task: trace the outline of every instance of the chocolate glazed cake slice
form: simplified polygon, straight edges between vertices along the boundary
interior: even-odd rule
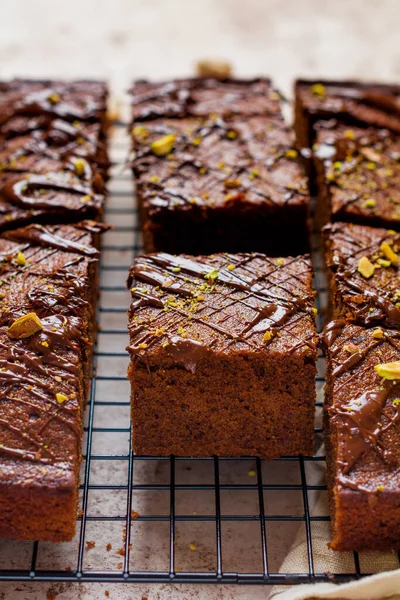
[[[389,130],[393,136],[397,137],[400,133],[400,86],[383,84],[351,81],[297,80],[295,84],[295,126],[297,145],[304,155],[312,193],[316,194],[318,185],[315,179],[315,169],[313,163],[312,150],[317,139],[317,132],[322,127],[336,128],[342,125],[346,128],[351,127],[385,129]],[[344,220],[341,216],[338,220]]]
[[[332,539],[330,547],[335,550],[380,550],[400,549],[400,334],[398,330],[385,329],[380,336],[374,335],[374,329],[368,329],[344,320],[330,322],[324,331],[323,342],[327,359],[325,417],[328,487],[332,527]]]
[[[129,284],[132,294],[129,325],[131,362],[128,372],[132,385],[133,444],[136,454],[196,456],[225,455],[233,456],[248,455],[271,458],[286,454],[312,454],[315,392],[316,333],[314,323],[314,293],[311,286],[312,268],[308,257],[270,259],[260,254],[223,254],[195,257],[158,253],[137,258],[131,270]]]
[[[346,221],[378,227],[386,227],[399,230],[400,223],[400,137],[384,129],[337,126],[323,126],[317,130],[317,142],[314,146],[314,155],[317,174],[318,196],[316,219],[318,224],[322,225],[329,221]]]
[[[132,132],[134,157],[132,162],[144,242],[145,252],[164,251],[171,253],[205,254],[216,252],[260,251],[272,256],[301,254],[308,251],[309,198],[306,179],[295,148],[293,132],[283,122],[280,97],[267,80],[256,82],[201,80],[160,84],[138,83],[133,87],[133,123]]]
[[[2,110],[0,120],[0,230],[10,229],[32,222],[50,223],[75,222],[85,218],[101,219],[104,201],[104,185],[103,178],[107,178],[109,162],[107,156],[106,137],[107,125],[106,110],[107,88],[102,82],[41,82],[16,80],[0,83],[0,106]]]
[[[333,311],[333,318],[342,317],[369,326],[381,326],[400,329],[400,286],[399,265],[400,235],[394,231],[344,223],[333,223],[323,228],[323,237],[325,246],[330,295],[330,306]],[[376,336],[380,335],[377,329]]]
[[[2,466],[0,473],[0,537],[37,540],[64,541],[72,539],[75,532],[83,426],[83,411],[89,383],[94,327],[94,311],[97,293],[97,268],[98,252],[94,245],[104,227],[92,222],[83,222],[74,226],[66,225],[44,227],[35,225],[5,233],[0,238],[1,311],[0,324],[0,452]]]

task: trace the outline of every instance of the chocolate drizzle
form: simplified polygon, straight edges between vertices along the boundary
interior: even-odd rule
[[[397,158],[400,152],[400,143],[398,137],[386,129],[352,127],[341,125],[334,120],[320,125],[318,129],[315,155],[320,176],[320,184],[325,187],[324,195],[328,194],[332,220],[350,222],[398,229],[400,214],[398,205],[400,185],[400,170]]]
[[[340,433],[339,437],[342,444],[342,459],[344,464],[343,473],[345,474],[349,473],[361,455],[371,447],[376,448],[378,444],[379,437],[382,431],[382,426],[380,422],[382,417],[382,412],[390,389],[387,385],[384,389],[368,390],[358,397],[349,401],[344,410],[333,410],[333,422],[340,417],[341,421]]]
[[[79,455],[82,432],[82,413],[85,393],[84,378],[87,374],[84,370],[90,348],[90,329],[93,316],[88,294],[90,266],[97,256],[91,242],[93,224],[89,223],[78,226],[50,226],[46,228],[36,225],[10,232],[0,239],[0,249],[3,256],[1,282],[0,365],[0,455],[44,465],[63,464],[69,468]],[[7,334],[8,327],[18,316],[34,311],[42,323],[42,329],[25,339],[11,339]],[[17,252],[23,252],[27,265],[19,265],[12,261]],[[96,225],[94,230],[104,229]]]
[[[313,123],[330,119],[335,119],[340,123],[362,126],[370,126],[386,128],[400,134],[400,87],[395,85],[373,84],[345,81],[313,81],[299,80],[296,85],[298,100],[301,100],[303,112],[309,113]],[[321,86],[321,94],[316,94],[314,90],[314,84]]]
[[[156,215],[166,209],[174,211],[184,209],[198,214],[198,219],[204,218],[203,208],[213,212],[223,207],[236,212],[244,211],[250,205],[271,214],[283,206],[292,205],[307,210],[309,199],[304,171],[293,148],[294,142],[293,134],[282,120],[264,116],[254,116],[247,119],[211,118],[203,119],[191,118],[145,122],[133,128],[133,139],[135,155],[132,165],[138,184],[138,194],[152,215]],[[173,135],[175,139],[172,160],[154,156],[150,144],[164,135]],[[217,146],[220,152],[213,151]]]
[[[400,312],[398,295],[400,288],[400,280],[398,267],[387,263],[383,267],[377,261],[387,258],[379,249],[384,242],[395,247],[400,247],[400,234],[390,235],[387,230],[343,223],[335,223],[324,228],[324,236],[328,247],[329,265],[332,281],[334,285],[335,302],[338,307],[339,316],[350,316],[358,322],[370,326],[382,324],[387,327],[400,328]],[[360,274],[358,270],[359,260],[365,255],[377,266],[371,278],[367,279]]]
[[[92,246],[87,246],[56,234],[44,226],[40,225],[31,225],[26,228],[14,230],[6,233],[4,237],[12,240],[45,246],[49,246],[56,249],[84,255],[97,258],[100,253]],[[102,229],[97,225],[94,227],[88,223],[87,228],[90,232],[94,229],[98,232]],[[80,229],[85,228],[85,224],[77,224]]]
[[[264,114],[271,115],[281,118],[281,112],[282,98],[273,88],[269,79],[240,80],[226,79],[217,81],[212,78],[198,78],[158,83],[153,83],[146,81],[136,81],[131,90],[134,120],[147,120],[162,117],[205,116],[214,113],[219,115],[232,114],[244,114],[248,116],[256,114]]]
[[[400,441],[398,422],[400,418],[400,409],[398,397],[400,390],[398,382],[382,380],[373,369],[377,363],[398,360],[400,355],[400,336],[398,331],[386,329],[383,336],[377,338],[372,336],[373,330],[341,320],[331,322],[326,328],[322,337],[327,356],[327,372],[328,392],[326,397],[329,425],[328,435],[336,450],[336,462],[334,466],[337,480],[342,486],[365,492],[376,492],[377,488],[382,489],[395,483],[400,465],[400,456],[398,452]]]
[[[3,110],[0,119],[0,136],[3,142],[0,152],[0,229],[4,230],[32,222],[42,222],[75,221],[87,217],[97,218],[101,213],[104,200],[104,187],[103,176],[107,177],[108,160],[106,147],[103,140],[105,132],[106,89],[104,85],[94,82],[83,85],[79,82],[64,84],[60,82],[27,82],[17,80],[2,85],[0,96]]]

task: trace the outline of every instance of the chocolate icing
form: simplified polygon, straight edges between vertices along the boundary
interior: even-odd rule
[[[106,123],[106,86],[96,82],[33,82],[17,80],[0,84],[0,205],[0,231],[33,222],[50,222],[78,220],[87,217],[99,218],[104,200],[104,184],[102,176],[106,177],[109,164],[104,138]]]
[[[153,120],[133,128],[133,136],[135,156],[132,166],[136,177],[140,201],[152,217],[166,211],[188,211],[201,220],[204,216],[204,211],[230,210],[234,211],[261,210],[266,214],[273,214],[285,207],[301,207],[307,213],[309,200],[307,184],[301,164],[294,149],[293,133],[281,120],[263,116],[255,116],[244,119],[216,118],[198,119],[194,118]],[[165,135],[172,135],[176,138],[171,159],[156,157],[151,148],[151,144]]]
[[[399,360],[400,354],[400,334],[395,330],[386,329],[383,338],[372,338],[372,330],[341,320],[330,322],[321,337],[328,358],[327,369],[328,390],[326,407],[329,414],[329,429],[328,434],[335,442],[337,456],[335,466],[337,481],[344,487],[368,493],[376,493],[377,488],[395,487],[399,481],[400,455],[398,451],[400,446],[400,437],[397,424],[400,417],[400,408],[396,399],[400,393],[399,382],[382,380],[373,368],[378,363]],[[349,352],[349,344],[357,347]]]
[[[281,112],[282,98],[273,88],[269,79],[242,80],[205,78],[197,78],[195,79],[178,80],[167,82],[154,83],[147,81],[136,81],[131,90],[134,120],[147,120],[161,117],[204,116],[214,113],[219,115],[232,114],[252,115],[257,114],[267,114],[282,118]]]
[[[308,116],[311,122],[310,135],[310,147],[313,142],[313,126],[316,122],[335,118],[339,123],[352,124],[360,126],[372,126],[386,128],[400,134],[400,86],[371,83],[363,83],[351,81],[297,80],[296,85],[296,94],[298,109]],[[315,83],[320,87],[321,93],[315,93]]]
[[[339,437],[343,445],[342,458],[344,465],[343,470],[343,474],[349,473],[357,462],[361,455],[371,447],[377,448],[379,443],[379,438],[383,431],[388,429],[388,424],[384,430],[380,422],[385,404],[390,391],[390,387],[387,383],[382,389],[368,390],[358,397],[349,401],[345,410],[333,410],[333,421],[341,419]],[[393,462],[393,458],[390,452],[386,450],[383,455],[387,462]],[[394,423],[400,415],[399,409],[397,409],[395,417],[390,420],[390,426]]]
[[[47,465],[58,464],[62,458],[66,463],[66,468],[70,468],[70,461],[75,460],[79,452],[81,435],[81,413],[83,405],[83,370],[90,334],[88,320],[92,313],[89,297],[89,267],[97,255],[91,244],[91,222],[79,226],[50,226],[43,228],[37,225],[13,231],[0,238],[1,266],[2,314],[0,324],[0,385],[2,400],[0,408],[0,430],[1,434],[0,453],[16,459]],[[12,340],[7,334],[8,327],[19,315],[35,312],[41,321],[42,329],[28,338]],[[26,259],[26,266],[16,264],[12,258],[21,251]],[[66,397],[62,403],[57,401],[56,392]],[[76,257],[71,260],[71,252]]]
[[[43,246],[49,246],[57,249],[93,257],[99,257],[99,251],[92,246],[86,246],[70,239],[65,238],[52,232],[49,228],[42,225],[33,224],[25,228],[15,230],[5,233],[4,237],[17,241],[25,242],[31,244],[39,244]],[[107,229],[99,224],[94,226],[90,224],[92,222],[81,222],[77,227],[94,233],[98,233]]]
[[[399,301],[397,296],[400,286],[399,267],[394,265],[382,266],[376,261],[387,258],[380,249],[382,244],[386,242],[393,248],[400,248],[400,234],[390,233],[386,230],[344,223],[335,223],[325,227],[323,233],[328,251],[328,260],[333,286],[334,301],[337,307],[337,313],[344,316],[348,316],[360,323],[368,326],[379,325],[400,328],[400,309],[397,305]],[[367,279],[360,274],[358,270],[359,261],[364,255],[376,266],[373,276]]]
[[[320,174],[320,186],[326,186],[325,195],[329,195],[332,213],[332,220],[354,222],[398,229],[400,214],[398,205],[400,198],[400,167],[398,159],[400,155],[400,140],[386,129],[351,127],[339,124],[334,120],[320,126],[317,132],[317,143],[314,147],[318,170]]]

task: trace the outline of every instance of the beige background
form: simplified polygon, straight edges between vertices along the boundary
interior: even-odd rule
[[[191,74],[196,59],[206,57],[223,57],[232,62],[238,75],[269,74],[284,92],[289,94],[294,76],[356,77],[400,81],[400,4],[398,0],[372,1],[368,0],[218,0],[4,0],[1,4],[0,33],[0,77],[23,76],[76,77],[80,76],[105,77],[111,80],[115,96],[122,96],[131,79],[140,77],[161,78]],[[48,591],[56,593],[59,600],[74,598],[104,598],[104,589],[110,590],[110,598],[155,599],[267,598],[269,590],[258,587],[212,586],[128,586],[96,585],[74,586],[60,585],[52,588],[47,584],[32,587],[19,584],[0,585],[0,598],[26,599],[45,598]]]

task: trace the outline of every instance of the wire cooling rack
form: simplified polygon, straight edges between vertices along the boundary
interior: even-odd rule
[[[132,205],[132,184],[130,172],[123,166],[129,152],[126,128],[117,125],[112,137],[111,156],[114,162],[106,220],[116,228],[104,236],[101,260],[101,289],[99,307],[100,328],[95,359],[95,370],[87,411],[81,479],[81,508],[75,539],[70,543],[57,544],[30,542],[2,541],[0,545],[0,580],[67,582],[76,581],[125,582],[246,583],[291,585],[308,582],[327,581],[340,582],[380,570],[398,568],[398,556],[331,552],[327,547],[329,532],[321,422],[321,402],[317,402],[316,453],[313,457],[286,457],[268,462],[252,458],[219,458],[137,457],[132,454],[130,442],[129,384],[125,376],[128,361],[126,315],[129,299],[125,284],[128,269],[140,246],[136,215]],[[326,302],[321,257],[315,253],[317,299],[320,319]],[[286,558],[294,544],[298,549],[295,573]],[[324,363],[320,356],[318,363],[317,389],[322,389]],[[332,572],[323,572],[328,563]]]

